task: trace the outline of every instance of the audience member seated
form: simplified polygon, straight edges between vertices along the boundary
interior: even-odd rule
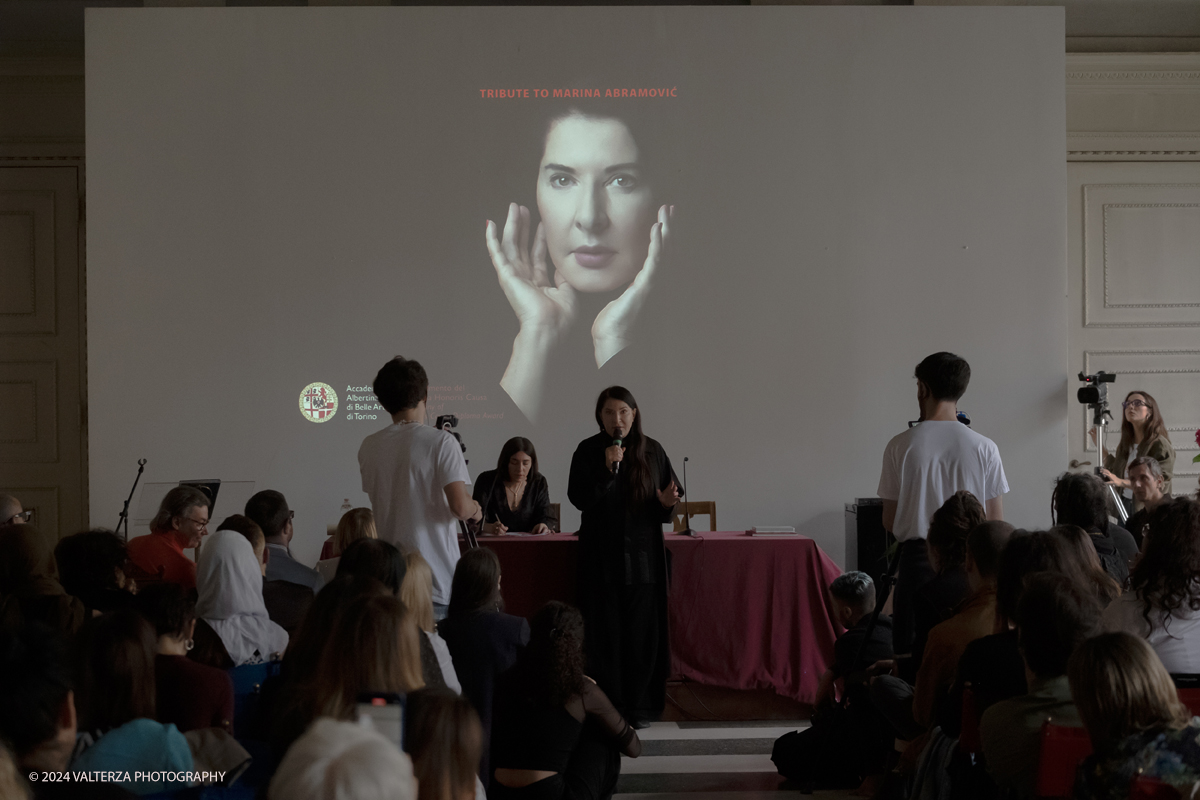
[[[57,578],[57,566],[49,539],[32,526],[22,523],[0,528],[0,628],[15,629],[28,622],[40,622],[65,633],[75,633],[84,622],[86,615],[85,607],[80,600],[67,594]]]
[[[500,590],[500,562],[494,552],[486,548],[475,548],[463,554],[455,569],[447,618],[440,623],[438,629],[448,645],[463,692],[473,705],[480,718],[485,742],[481,764],[480,777],[486,782],[488,778],[488,744],[491,740],[491,726],[494,689],[497,679],[516,662],[518,650],[529,641],[530,631],[528,622],[523,618],[503,614]]]
[[[901,677],[914,683],[928,636],[933,627],[953,616],[970,593],[970,588],[965,570],[966,544],[968,533],[987,519],[982,505],[969,491],[961,490],[951,496],[933,515],[926,540],[930,565],[935,573],[934,577],[917,590],[913,601],[914,631],[912,657],[902,662]]]
[[[995,633],[970,642],[960,659],[953,689],[937,713],[937,719],[944,733],[958,738],[962,721],[962,696],[966,686],[970,685],[977,716],[1001,700],[1027,694],[1025,661],[1021,656],[1016,626],[1018,610],[1027,576],[1043,572],[1066,576],[1076,584],[1088,585],[1078,557],[1064,539],[1047,532],[1013,531],[1001,555],[997,570]],[[1092,559],[1096,557],[1089,542],[1084,541]],[[986,525],[1000,525],[1005,523],[990,522]]]
[[[419,800],[471,800],[484,796],[477,776],[483,748],[483,736],[478,716],[468,700],[444,690],[423,690],[410,697],[405,737],[406,750],[411,754],[419,789]]]
[[[323,587],[324,581],[316,570],[308,568],[292,557],[289,546],[294,534],[293,520],[294,512],[290,510],[284,497],[279,491],[265,490],[254,494],[245,506],[244,514],[260,527],[265,536],[269,553],[266,575],[268,581],[282,580],[308,587],[315,594]]]
[[[271,781],[267,800],[417,800],[417,788],[411,758],[370,725],[320,718],[289,749]]]
[[[350,721],[356,718],[356,704],[361,693],[370,692],[406,694],[422,688],[419,648],[419,632],[412,616],[398,598],[388,594],[367,594],[353,599],[338,616],[332,628],[326,632],[327,642],[321,652],[315,672],[310,679],[297,685],[276,719],[273,734],[274,744],[279,752],[285,751],[318,716]],[[321,603],[314,603],[315,612]]]
[[[351,509],[343,514],[338,523],[336,531],[328,543],[328,556],[323,546],[322,556],[316,565],[316,570],[326,582],[332,581],[336,573],[338,563],[342,554],[353,542],[363,539],[378,539],[373,513],[369,508],[361,507]]]
[[[495,470],[482,472],[474,481],[473,498],[484,511],[482,522],[484,534],[502,534],[510,531],[538,534],[549,533],[555,521],[552,511],[546,478],[539,472],[536,451],[531,441],[522,437],[513,437],[503,445]]]
[[[150,525],[151,533],[131,539],[127,544],[128,559],[141,574],[134,577],[143,582],[159,580],[177,583],[189,590],[196,588],[196,565],[182,551],[197,548],[207,532],[211,503],[204,493],[192,486],[177,486],[167,493]]]
[[[1171,499],[1170,493],[1164,490],[1165,480],[1161,467],[1157,459],[1148,456],[1136,458],[1128,467],[1128,479],[1131,484],[1135,507],[1139,509],[1130,516],[1125,525],[1141,549],[1143,542],[1143,529],[1147,523],[1150,515],[1157,506],[1165,500]]]
[[[872,704],[865,683],[866,667],[892,658],[892,626],[890,617],[880,614],[868,640],[867,634],[876,597],[872,579],[864,572],[848,572],[835,579],[829,588],[830,603],[836,622],[847,630],[835,641],[833,665],[821,676],[811,726],[803,731],[787,733],[775,742],[771,758],[780,774],[806,789],[856,786],[867,776],[883,772],[893,737],[891,727]],[[839,705],[835,692],[840,681],[842,700]],[[532,639],[537,637],[537,621],[535,617]]]
[[[349,575],[335,578],[314,600],[295,637],[291,639],[280,670],[288,684],[303,684],[315,676],[319,662],[335,626],[345,613],[345,609],[360,597],[391,595],[390,591],[376,579]]]
[[[935,626],[929,635],[922,664],[918,671],[915,687],[891,675],[880,675],[871,681],[871,699],[892,725],[898,737],[911,740],[927,730],[932,722],[935,708],[944,701],[953,684],[957,665],[965,649],[971,642],[991,634],[994,630],[996,573],[1000,555],[1012,532],[1012,526],[985,524],[976,527],[968,537],[965,563],[971,594],[952,618]]]
[[[365,578],[373,578],[384,584],[393,595],[399,596],[406,573],[406,563],[404,557],[396,546],[390,542],[377,539],[360,539],[349,546],[341,555],[336,573],[337,578],[349,575]]]
[[[233,685],[229,675],[222,670],[207,666],[187,658],[188,651],[192,648],[195,625],[195,602],[178,584],[164,583],[148,587],[137,595],[137,609],[155,628],[157,639],[155,663],[157,721],[174,724],[181,732],[204,728],[219,728],[231,732],[234,708]]]
[[[1200,501],[1180,497],[1158,505],[1150,517],[1143,552],[1132,572],[1129,592],[1116,599],[1106,610],[1103,617],[1105,630],[1123,631],[1147,640],[1169,673],[1200,674]]]
[[[1068,545],[1075,557],[1075,561],[1087,583],[1091,584],[1095,594],[1102,607],[1106,606],[1122,594],[1122,587],[1104,568],[1093,542],[1093,537],[1077,525],[1056,525],[1049,529],[1050,534],[1060,538]]]
[[[493,734],[492,763],[495,769],[489,795],[494,800],[555,800],[566,797],[607,798],[613,794],[620,773],[621,755],[636,759],[642,751],[639,736],[595,683],[584,675],[584,622],[578,609],[557,601],[548,603],[533,617],[529,645],[520,653],[516,666],[501,678],[497,689]]]
[[[219,526],[217,531],[230,530],[239,532],[249,541],[258,560],[263,578],[262,595],[270,619],[280,625],[291,636],[296,632],[313,600],[313,591],[306,586],[284,580],[267,580],[266,575],[270,552],[267,548],[265,536],[257,524],[243,515],[230,515]]]
[[[456,694],[461,694],[462,689],[454,670],[453,661],[446,643],[436,631],[432,598],[432,572],[430,566],[419,552],[414,551],[404,557],[406,570],[399,596],[412,614],[422,634],[421,655],[423,677],[427,687],[434,688],[441,686],[449,689]]]
[[[1130,787],[1134,777],[1157,780],[1174,787],[1183,798],[1200,796],[1200,718],[1194,718],[1178,699],[1177,691],[1167,671],[1146,641],[1125,632],[1106,633],[1083,643],[1070,660],[1068,671],[1071,691],[1080,716],[1089,733],[1094,753],[1080,765],[1075,784],[1075,797],[1079,800],[1125,800],[1131,796]]]
[[[288,645],[288,632],[270,619],[263,600],[261,569],[249,541],[237,531],[225,530],[211,535],[202,550],[197,568],[198,599],[196,609],[197,622],[193,637],[195,646],[188,656],[201,663],[222,669],[272,660],[282,656]]]
[[[999,787],[1023,798],[1033,797],[1039,761],[1042,724],[1048,720],[1058,725],[1079,726],[1080,720],[1074,704],[1066,674],[1068,661],[1076,647],[1099,631],[1100,608],[1089,587],[1061,574],[1038,573],[1027,577],[1017,612],[1017,627],[1021,652],[1025,662],[1028,693],[995,703],[981,717],[980,732],[986,766]]]
[[[1076,525],[1091,535],[1091,541],[1099,556],[1104,569],[1119,585],[1124,586],[1129,572],[1129,564],[1138,551],[1137,543],[1128,531],[1110,522],[1108,508],[1108,490],[1099,478],[1089,473],[1066,473],[1059,478],[1052,496],[1052,510],[1057,525]]]
[[[75,684],[79,734],[70,767],[74,772],[113,771],[129,774],[130,780],[120,782],[125,788],[140,795],[184,787],[179,783],[152,779],[166,772],[193,771],[193,758],[188,742],[174,725],[156,722],[155,654],[156,638],[151,624],[133,610],[119,610],[90,620],[82,629],[76,643]]]
[[[14,631],[0,631],[0,738],[12,748],[20,775],[67,770],[76,741],[77,720],[69,658],[65,639],[61,633],[38,623],[32,623]],[[26,786],[37,800],[80,796],[74,784],[37,781]],[[134,796],[116,784],[95,782],[87,785],[87,798],[97,800],[119,799]]]
[[[127,575],[128,556],[125,542],[112,531],[98,529],[68,536],[60,540],[54,550],[60,579],[65,591],[81,600],[91,616],[94,611],[102,613],[122,608],[132,607],[137,586],[133,579]]]
[[[33,512],[24,510],[18,498],[10,495],[0,494],[0,528],[25,523],[31,523]]]

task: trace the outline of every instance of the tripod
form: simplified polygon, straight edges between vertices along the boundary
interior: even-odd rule
[[[1097,459],[1102,465],[1104,460],[1104,447],[1107,425],[1112,416],[1105,403],[1090,406],[1093,410],[1093,423],[1097,430]],[[1124,526],[1129,518],[1122,498],[1114,485],[1105,480],[1105,485],[1115,508],[1120,523]],[[1103,481],[1102,466],[1096,466],[1095,472]]]
[[[124,503],[115,532],[121,535],[122,526],[124,526],[123,540],[128,541],[128,525],[129,507],[147,460],[143,458],[138,460],[138,470],[129,495]]]

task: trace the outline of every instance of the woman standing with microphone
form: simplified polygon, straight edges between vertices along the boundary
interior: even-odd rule
[[[585,625],[589,673],[634,727],[642,727],[661,715],[665,702],[665,684],[669,667],[669,645],[667,627],[667,567],[662,525],[670,520],[680,496],[677,481],[665,451],[657,441],[643,435],[638,405],[629,390],[615,385],[604,390],[596,401],[595,418],[601,432],[581,442],[573,455],[567,497],[581,512],[577,594]]]

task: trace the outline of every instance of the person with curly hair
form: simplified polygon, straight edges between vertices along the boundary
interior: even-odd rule
[[[605,800],[613,795],[620,772],[620,756],[639,757],[642,745],[636,733],[594,681],[584,674],[584,623],[580,611],[570,605],[552,600],[533,616],[529,643],[513,669],[503,677],[497,701],[493,733],[494,778],[489,795],[493,800],[557,800],[567,795]]]
[[[1109,522],[1108,493],[1104,484],[1097,476],[1087,473],[1064,473],[1057,481],[1051,497],[1053,518],[1056,525],[1076,525],[1091,535],[1091,542],[1099,557],[1104,570],[1120,585],[1124,585],[1129,573],[1129,562],[1138,554],[1138,546],[1132,535],[1125,529]]]
[[[1163,503],[1157,507],[1147,523],[1144,550],[1131,575],[1130,590],[1108,606],[1103,617],[1106,630],[1126,632],[1145,639],[1158,655],[1169,673],[1200,674],[1200,501],[1188,498],[1178,498]]]

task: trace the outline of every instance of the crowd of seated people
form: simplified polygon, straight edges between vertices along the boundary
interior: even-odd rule
[[[584,622],[577,608],[553,601],[528,620],[504,612],[500,561],[490,548],[468,549],[456,563],[445,619],[437,620],[433,571],[424,557],[375,536],[366,509],[347,511],[336,554],[318,571],[299,563],[290,552],[294,516],[281,493],[266,490],[208,534],[210,507],[203,492],[183,486],[168,493],[149,533],[126,542],[108,530],[85,531],[52,543],[17,513],[0,526],[0,793],[5,797],[126,797],[184,790],[207,781],[232,792],[240,782],[269,798],[390,797],[405,800],[553,800],[568,796],[606,800],[614,793],[622,758],[641,754],[638,734],[584,670]],[[1175,684],[1200,679],[1200,500],[1146,495],[1136,539],[1109,518],[1104,486],[1091,475],[1065,475],[1057,482],[1052,499],[1055,527],[1033,532],[985,519],[984,506],[966,491],[955,494],[932,516],[927,545],[935,577],[915,593],[915,645],[909,658],[892,656],[890,625],[870,576],[847,572],[828,587],[827,607],[843,632],[823,677],[811,733],[779,741],[775,756],[781,772],[806,787],[862,785],[894,797],[1037,797],[1046,723],[1085,731],[1094,753],[1078,763],[1073,792],[1078,798],[1126,798],[1140,781],[1155,781],[1184,797],[1200,796],[1200,721],[1181,701]],[[103,776],[83,788],[28,780],[28,775],[69,770]],[[363,706],[403,702],[403,735],[372,719]],[[1153,468],[1134,463],[1133,483]],[[516,451],[515,479],[527,466]],[[238,686],[254,674],[251,696]]]

